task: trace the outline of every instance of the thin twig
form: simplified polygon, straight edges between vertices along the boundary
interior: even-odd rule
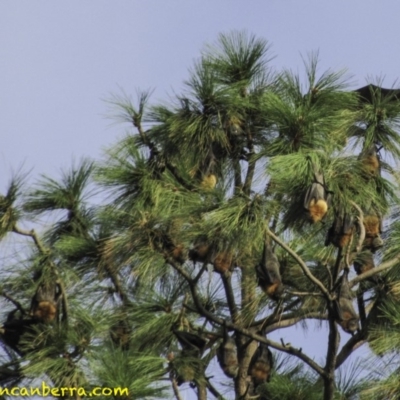
[[[216,399],[223,399],[223,397],[218,391],[211,383],[209,380],[209,379],[206,378],[207,383],[207,387],[208,389],[213,395]]]
[[[328,300],[332,300],[331,296],[329,292],[322,282],[313,275],[307,266],[301,258],[288,246],[283,242],[274,234],[267,228],[267,233],[275,242],[292,256],[299,265],[306,276],[310,280],[317,286],[319,287],[321,291],[325,296]]]
[[[380,266],[365,272],[357,276],[352,280],[349,283],[349,287],[351,288],[357,284],[358,283],[384,271],[391,268],[395,265],[400,262],[400,254],[392,259],[381,264]]]
[[[315,297],[319,297],[324,296],[320,293],[316,292],[299,292],[295,291],[287,290],[287,294],[288,293],[295,296],[303,297],[307,296]]]
[[[14,298],[7,294],[3,291],[0,294],[2,296],[14,304],[17,308],[22,314],[26,314],[26,312],[22,305],[16,300]]]
[[[238,311],[234,296],[231,279],[231,274],[226,275],[222,273],[221,277],[225,291],[226,296],[230,313],[231,315],[232,320],[234,323],[238,323]]]
[[[303,320],[307,318],[314,319],[323,320],[327,320],[328,317],[327,314],[322,314],[318,312],[311,312],[309,313],[308,313],[298,317],[294,317],[290,319],[282,319],[278,322],[270,325],[265,329],[265,333],[267,334],[279,329],[287,327],[292,326]]]
[[[194,302],[199,313],[210,321],[215,323],[221,326],[225,323],[227,327],[254,340],[264,343],[276,349],[295,356],[303,361],[320,375],[325,376],[325,370],[313,360],[298,349],[288,346],[285,347],[277,343],[255,333],[249,330],[223,320],[204,308],[197,292],[197,286],[193,284],[193,281],[184,269],[172,260],[169,260],[169,264],[188,281],[192,296]]]
[[[339,353],[336,358],[335,369],[339,368],[346,360],[352,353],[352,352],[358,348],[366,342],[365,338],[365,334],[363,330],[359,332],[358,332],[348,340],[346,344],[344,345]]]
[[[172,386],[174,394],[176,398],[176,400],[183,400],[183,399],[180,394],[176,379],[175,379],[172,369],[170,372],[170,379]]]
[[[15,223],[12,230],[13,232],[24,236],[31,237],[40,253],[44,255],[51,254],[51,251],[45,247],[39,238],[34,228],[28,231],[18,227]],[[53,271],[57,278],[57,282],[60,286],[62,297],[63,311],[63,315],[62,320],[66,322],[68,321],[68,304],[65,287],[57,269],[55,264],[50,260],[50,265]]]

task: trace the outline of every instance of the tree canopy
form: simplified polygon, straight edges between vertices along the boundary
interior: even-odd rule
[[[288,70],[275,72],[268,42],[245,32],[222,33],[214,44],[205,47],[182,91],[164,104],[150,104],[150,91],[139,91],[136,101],[125,95],[115,95],[109,100],[116,118],[132,127],[127,135],[115,143],[100,161],[83,160],[54,178],[44,175],[31,186],[21,174],[14,176],[0,201],[0,234],[6,246],[10,237],[19,237],[15,252],[3,258],[1,291],[1,387],[34,384],[42,380],[55,387],[78,387],[89,393],[95,388],[128,388],[125,394],[112,393],[114,399],[182,398],[182,390],[192,390],[193,398],[258,399],[393,399],[398,397],[400,294],[400,244],[398,163],[400,155],[400,90],[383,88],[380,79],[354,91],[345,71],[319,71],[317,53],[306,58],[304,76]],[[271,332],[295,326],[326,330],[327,350],[322,364],[302,350],[302,343],[271,340]],[[349,358],[362,346],[369,346],[378,372],[374,374]],[[67,392],[60,397],[82,399],[85,394]],[[340,367],[351,363],[347,377]],[[110,398],[111,392],[103,391],[98,398]]]

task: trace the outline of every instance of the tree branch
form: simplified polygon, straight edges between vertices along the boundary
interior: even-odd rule
[[[288,246],[283,242],[274,234],[267,228],[267,234],[281,247],[292,256],[299,265],[307,278],[320,288],[321,291],[325,296],[328,300],[333,300],[327,289],[320,280],[317,279],[311,272],[307,266],[301,258]]]
[[[276,349],[295,356],[303,361],[320,375],[324,376],[326,375],[324,369],[301,351],[290,346],[283,346],[264,337],[256,334],[250,330],[237,326],[236,324],[230,323],[216,316],[204,308],[197,293],[197,287],[193,283],[193,281],[187,273],[176,263],[171,259],[168,263],[183,276],[187,281],[192,294],[193,301],[199,313],[210,321],[215,323],[221,326],[225,323],[227,327],[254,340],[264,343]]]
[[[15,223],[12,229],[13,232],[21,235],[31,237],[41,254],[49,254],[49,250],[45,248],[45,247],[42,242],[41,242],[34,229],[30,230],[30,231],[19,228]]]
[[[243,192],[248,195],[250,195],[251,187],[255,171],[256,161],[255,157],[253,157],[254,155],[254,143],[252,135],[249,128],[248,128],[246,133],[247,137],[247,146],[249,151],[248,154],[250,156],[248,160],[248,167],[246,176],[245,181],[243,187]]]
[[[234,296],[231,279],[231,274],[226,275],[221,273],[221,277],[224,287],[227,300],[229,309],[233,323],[238,323],[238,311]]]
[[[207,387],[208,389],[216,399],[223,399],[223,397],[218,391],[211,383],[209,380],[209,379],[206,378],[207,383]]]
[[[337,353],[338,348],[340,339],[338,328],[336,324],[333,307],[333,303],[331,301],[328,307],[329,331],[327,353],[326,360],[326,364],[324,369],[325,373],[324,380],[324,400],[330,400],[333,398],[335,377],[334,373],[335,369]]]
[[[364,331],[359,331],[347,341],[348,342],[344,345],[339,353],[336,358],[335,369],[339,368],[346,360],[352,353],[354,351],[361,346],[366,342],[365,338],[365,334]]]
[[[265,333],[267,334],[279,329],[284,328],[295,325],[297,323],[307,318],[314,319],[322,320],[326,320],[327,318],[327,314],[322,314],[318,312],[311,312],[305,314],[301,316],[282,319],[277,322],[270,325],[266,328],[265,329]]]
[[[398,263],[399,263],[400,259],[400,254],[392,259],[385,262],[380,265],[380,266],[365,272],[357,276],[352,280],[349,283],[349,287],[351,288],[356,285],[356,284],[373,276],[379,273],[391,268]]]
[[[3,291],[1,291],[0,294],[2,296],[14,304],[17,308],[22,314],[26,314],[26,312],[25,310],[19,302],[9,295],[7,294]]]
[[[172,370],[171,370],[169,375],[170,379],[174,394],[176,398],[176,400],[183,400],[180,394],[176,379],[175,378]]]
[[[13,232],[24,236],[31,237],[40,253],[44,255],[48,255],[52,253],[49,248],[48,250],[41,241],[38,236],[34,229],[28,231],[20,228],[14,223],[12,230]],[[66,322],[68,321],[69,308],[66,293],[65,287],[56,267],[54,263],[50,259],[50,264],[53,271],[57,278],[57,282],[60,287],[62,296],[63,314],[62,320]]]

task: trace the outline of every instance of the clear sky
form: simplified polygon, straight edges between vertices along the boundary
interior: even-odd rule
[[[25,170],[31,170],[31,180],[43,173],[53,175],[61,168],[70,165],[72,159],[87,156],[97,159],[101,157],[103,149],[123,134],[126,127],[113,124],[106,116],[110,110],[105,100],[113,93],[121,93],[121,87],[126,93],[134,95],[137,88],[154,88],[153,101],[168,100],[168,95],[180,90],[183,81],[205,43],[214,41],[219,33],[245,29],[268,40],[276,57],[271,65],[278,70],[285,68],[302,71],[302,55],[319,49],[321,71],[331,67],[335,70],[346,68],[353,77],[354,87],[365,85],[367,77],[385,77],[385,85],[391,87],[399,75],[400,56],[396,51],[400,35],[400,2],[396,0],[377,1],[373,0],[212,0],[39,0],[17,0],[0,2],[0,129],[2,140],[0,148],[0,191],[4,190],[12,172],[23,165]],[[326,344],[324,333],[320,333],[324,353]],[[312,341],[308,347],[316,349],[316,342]]]

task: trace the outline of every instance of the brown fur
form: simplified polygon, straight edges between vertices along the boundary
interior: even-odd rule
[[[210,246],[205,243],[201,243],[197,245],[189,252],[189,256],[192,261],[205,262],[208,260],[210,250]]]
[[[176,261],[180,263],[184,263],[186,261],[186,257],[183,244],[182,246],[180,243],[179,245],[175,246],[174,247],[170,253],[171,257]]]
[[[343,248],[347,246],[349,243],[354,230],[354,228],[350,234],[344,234],[339,237],[337,243],[339,248]]]
[[[239,367],[237,355],[237,350],[235,340],[227,335],[227,336],[221,344],[217,350],[217,357],[219,364],[225,375],[231,378],[235,378],[237,376]]]
[[[269,297],[274,298],[274,295],[277,290],[277,289],[280,284],[280,282],[276,282],[270,285],[264,285],[262,288],[263,290]]]
[[[43,282],[39,284],[33,297],[31,303],[31,308],[29,314],[39,321],[46,323],[52,322],[58,318],[59,307],[61,298],[61,289],[59,284],[54,282]]]
[[[283,293],[284,289],[280,273],[280,266],[279,261],[277,257],[269,246],[267,242],[265,242],[261,261],[255,268],[258,284],[265,293],[272,299],[278,301],[281,297]]]
[[[232,255],[226,252],[222,252],[217,254],[213,262],[214,268],[215,271],[219,273],[223,274],[227,272],[231,269],[233,259]]]
[[[255,388],[261,384],[269,381],[271,373],[273,366],[273,358],[271,352],[266,344],[260,343],[257,348],[253,355],[249,366],[248,373],[252,380]]]
[[[336,322],[340,325],[345,332],[353,335],[359,328],[358,323],[359,319],[357,314],[353,306],[352,299],[352,294],[348,284],[348,280],[347,275],[344,275],[342,279],[340,287],[338,303],[338,313],[336,318]]]
[[[372,253],[370,252],[366,252],[362,254],[361,254],[359,258],[360,259],[355,260],[353,264],[356,272],[359,275],[370,270],[374,268],[375,266]]]
[[[364,224],[366,232],[366,236],[367,238],[371,237],[375,237],[379,235],[380,231],[380,220],[378,216],[374,215],[368,215],[364,217]]]
[[[340,301],[340,305],[342,312],[342,319],[339,323],[343,330],[347,333],[353,334],[359,329],[358,322],[358,317],[356,313],[355,315],[355,312],[350,300],[341,298]]]
[[[322,199],[315,201],[313,198],[310,202],[309,207],[309,213],[310,217],[314,223],[317,222],[321,221],[326,214],[328,209],[328,205],[326,201]]]
[[[57,309],[53,302],[46,301],[41,301],[32,313],[32,316],[47,323],[53,321],[55,318],[57,313]]]
[[[364,158],[362,162],[363,162],[363,165],[367,173],[374,176],[377,175],[379,169],[380,163],[379,165],[379,160],[376,154],[371,154]]]
[[[263,383],[267,381],[269,378],[271,371],[271,367],[264,362],[257,361],[252,366],[249,372],[252,377],[255,384],[258,385]]]

